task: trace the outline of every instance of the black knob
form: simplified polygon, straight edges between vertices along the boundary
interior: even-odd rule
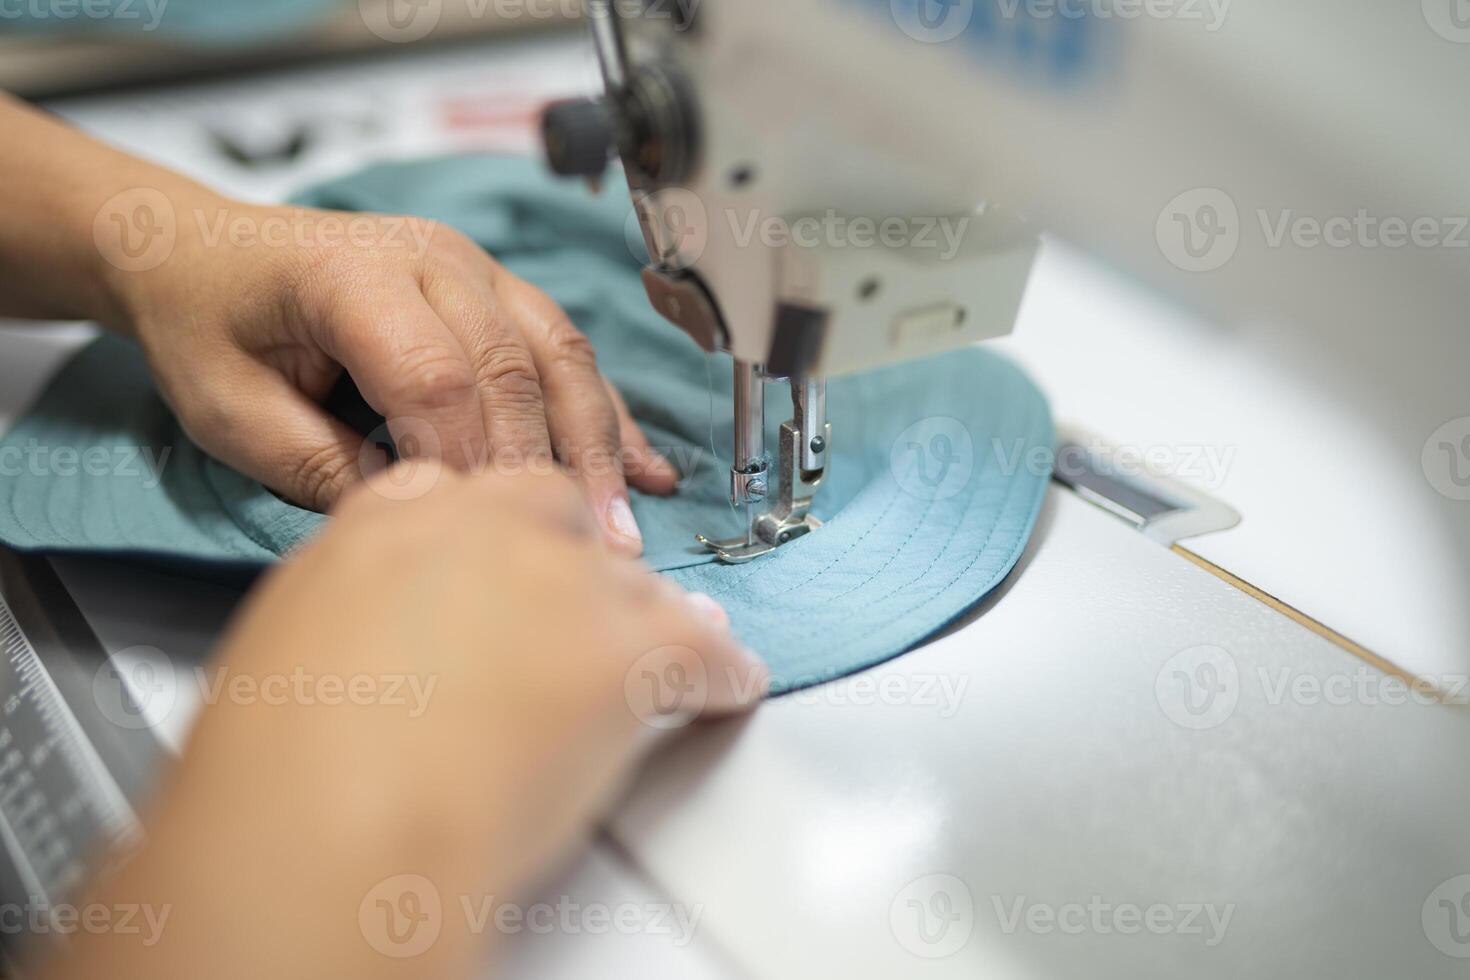
[[[613,148],[615,137],[612,119],[604,100],[575,99],[551,103],[544,112],[542,122],[543,138],[549,165],[560,176],[596,178],[604,174]]]

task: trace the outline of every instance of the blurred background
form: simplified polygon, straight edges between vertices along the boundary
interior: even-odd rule
[[[401,45],[462,44],[499,33],[564,28],[579,16],[580,0],[5,0],[0,5],[0,87],[32,100],[70,95],[118,85],[167,82],[336,57],[369,54]]]
[[[179,171],[238,199],[277,202],[314,182],[347,173],[377,160],[462,152],[533,153],[540,109],[549,99],[596,89],[599,72],[580,26],[582,0],[0,0],[0,89],[31,100],[121,148]]]

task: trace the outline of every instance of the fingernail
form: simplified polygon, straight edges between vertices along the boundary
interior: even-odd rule
[[[693,592],[685,594],[685,600],[702,617],[724,628],[729,628],[730,620],[728,613],[720,603],[712,597],[704,593]]]
[[[627,498],[614,497],[606,508],[605,517],[607,528],[615,536],[631,543],[641,550],[643,539]]]

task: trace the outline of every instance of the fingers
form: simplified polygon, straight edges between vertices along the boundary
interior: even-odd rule
[[[479,408],[492,453],[489,461],[518,467],[532,460],[552,458],[552,446],[541,368],[512,305],[501,300],[494,290],[494,281],[505,274],[483,252],[472,258],[431,268],[424,273],[424,296],[462,346],[473,369]]]
[[[652,450],[618,394],[603,381],[590,342],[545,293],[501,269],[488,255],[466,240],[441,252],[413,276],[369,286],[333,307],[319,342],[325,352],[348,369],[368,403],[385,417],[401,453],[438,459],[461,470],[522,469],[540,460],[559,459],[582,483],[609,547],[619,554],[637,557],[644,545],[629,499],[629,484],[652,494],[669,494],[677,487],[677,471]]]
[[[530,472],[510,477],[492,476],[488,478],[473,476],[463,481],[466,498],[462,505],[466,511],[499,511],[513,516],[511,520],[520,525],[535,524],[546,530],[563,533],[569,539],[595,545],[600,552],[601,532],[595,516],[589,509],[585,496],[568,476],[553,468],[548,472],[539,474]]]
[[[690,705],[700,717],[717,717],[747,712],[754,709],[768,693],[770,682],[769,669],[759,656],[741,644],[731,631],[729,616],[715,599],[701,593],[684,593],[682,613],[692,621],[692,632],[685,647],[696,655],[697,661],[690,663],[688,655],[673,649],[671,663],[683,665],[685,677],[694,677],[696,684],[686,686],[686,696],[696,701]],[[702,692],[697,680],[703,676]]]
[[[250,359],[242,358],[230,368],[234,390],[228,423],[191,425],[189,435],[214,457],[253,478],[302,507],[324,512],[332,507],[344,491],[363,477],[359,463],[363,438],[327,414],[278,373]]]
[[[614,385],[604,379],[604,384],[618,417],[620,441],[622,445],[625,474],[628,484],[646,493],[662,496],[671,495],[677,488],[679,474],[671,462],[651,448],[646,436],[630,412],[621,394]]]
[[[640,564],[615,558],[604,546],[582,489],[565,475],[469,476],[449,474],[425,497],[400,505],[381,502],[370,480],[365,489],[349,491],[339,509],[337,527],[371,527],[373,547],[392,550],[401,527],[414,529],[405,541],[417,549],[432,541],[436,562],[465,569],[483,562],[483,579],[494,581],[502,554],[524,555],[515,572],[516,587],[526,592],[512,608],[534,619],[529,633],[556,648],[567,683],[585,684],[598,704],[614,711],[622,732],[637,728],[653,733],[679,729],[701,717],[714,717],[752,710],[769,691],[769,672],[762,659],[738,642],[726,611],[710,596],[688,592]],[[402,567],[413,563],[401,558],[370,565]],[[568,631],[570,640],[560,647],[553,640]],[[345,533],[341,540],[351,544],[361,535]]]
[[[319,346],[348,370],[368,404],[386,419],[396,441],[411,440],[410,453],[440,459],[460,470],[482,467],[487,453],[487,435],[480,403],[480,376],[457,338],[425,300],[417,282],[409,279],[374,284],[335,306],[317,329]]]
[[[448,470],[440,471],[422,493],[405,494],[400,491],[405,481],[400,472],[415,465],[402,461],[368,477],[359,487],[350,486],[344,493],[334,515],[340,518],[368,510],[381,520],[383,509],[394,504],[409,504],[415,510],[435,513],[446,525],[442,547],[446,549],[450,537],[461,543],[466,537],[503,533],[506,525],[528,532],[534,539],[555,532],[571,540],[601,543],[600,530],[581,491],[569,477],[553,468],[543,473],[521,471],[512,476],[497,474],[465,474]],[[503,547],[481,547],[478,541],[474,546],[492,562],[504,562]]]
[[[635,557],[642,553],[643,539],[631,510],[621,455],[620,425],[616,409],[599,372],[594,351],[589,341],[544,293],[521,280],[506,276],[498,291],[510,310],[514,310],[542,373],[550,431],[561,459],[585,486],[594,509],[602,518],[609,544],[616,552]]]
[[[555,455],[582,482],[594,511],[599,515],[609,548],[622,555],[636,557],[642,553],[643,540],[633,515],[622,470],[620,426],[616,410],[597,369],[595,353],[586,338],[551,299],[536,288],[499,268],[489,257],[478,251],[448,260],[445,272],[428,282],[430,300],[460,334],[474,359],[496,360],[509,356],[526,363],[522,373],[535,378],[543,445],[555,447]],[[491,393],[485,407],[492,442],[498,455],[504,442],[496,416],[506,410],[506,400]],[[512,411],[531,407],[512,403]]]
[[[707,677],[708,689],[703,698],[702,712],[720,714],[746,709],[765,696],[769,683],[768,669],[757,654],[740,644],[732,630],[730,616],[718,600],[705,593],[687,591],[670,579],[659,577],[658,588],[671,600],[675,614],[686,622],[690,631],[683,642],[697,652],[700,659],[699,669]]]
[[[717,601],[705,594],[686,592],[669,579],[659,578],[654,585],[660,607],[646,653],[630,666],[625,685],[625,696],[636,720],[656,731],[673,731],[703,717],[718,717],[753,710],[769,692],[770,672],[761,658],[740,643],[730,628],[730,617]]]

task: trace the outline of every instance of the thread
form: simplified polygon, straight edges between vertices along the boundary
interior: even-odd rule
[[[712,361],[716,355],[712,353],[707,352],[704,359],[706,371],[708,399],[708,426],[709,440],[712,456],[718,469],[721,460],[716,445],[714,422],[715,408]],[[741,516],[733,500],[726,493],[726,498],[733,516],[738,521]]]

